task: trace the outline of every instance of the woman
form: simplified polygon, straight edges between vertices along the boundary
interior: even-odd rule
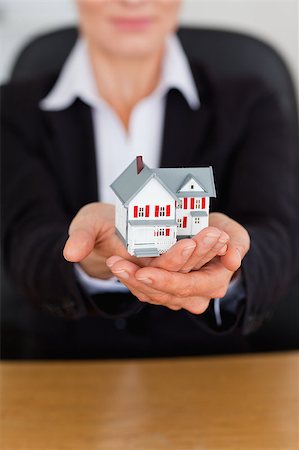
[[[212,330],[225,331],[238,327],[247,332],[252,331],[284,293],[294,272],[295,256],[292,252],[292,242],[296,236],[294,163],[295,153],[295,137],[285,120],[274,95],[255,79],[215,82],[205,70],[186,58],[174,33],[177,23],[180,1],[133,0],[99,1],[78,0],[81,36],[57,79],[37,80],[31,84],[7,87],[4,91],[7,159],[6,222],[4,229],[7,264],[15,278],[46,310],[63,317],[80,317],[90,313],[111,318],[128,318],[127,340],[121,352],[119,339],[112,335],[111,354],[132,354],[182,353],[180,338],[186,343],[185,353],[196,352],[202,336],[197,324]],[[135,259],[129,256],[114,232],[112,199],[108,186],[138,153],[142,155],[149,166],[190,166],[213,165],[218,194],[210,220],[210,226],[193,238],[180,241],[167,254],[155,259]],[[131,340],[130,321],[142,324],[146,344],[140,347],[141,337]],[[64,250],[64,257],[75,265],[64,262],[61,253],[69,223],[74,215]],[[11,175],[18,165],[19,180],[11,182]],[[272,176],[279,171],[281,180],[289,180],[278,184]],[[158,327],[158,338],[145,330]],[[107,292],[123,291],[108,299]],[[165,328],[167,332],[162,345],[160,334]],[[252,241],[249,253],[249,233]],[[124,293],[129,288],[133,296]],[[178,339],[176,350],[172,345]]]

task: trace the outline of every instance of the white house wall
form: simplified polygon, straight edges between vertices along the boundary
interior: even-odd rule
[[[122,235],[125,240],[126,238],[127,218],[127,210],[123,205],[120,200],[116,197],[115,206],[116,211],[115,212],[115,225],[120,234]]]
[[[181,221],[182,227],[178,227],[177,232],[177,236],[192,235],[196,234],[204,228],[208,226],[208,218],[210,201],[210,197],[205,197],[205,208],[200,207],[200,209],[190,208],[191,202],[191,198],[187,196],[187,209],[184,208],[184,199],[181,197],[183,208],[177,208],[176,216],[177,224]],[[201,216],[200,219],[199,224],[195,224],[194,217],[191,217],[190,213],[191,211],[200,212],[207,212],[207,217]],[[202,206],[202,198],[200,198],[200,206]],[[184,228],[184,217],[186,221],[186,225]],[[196,197],[194,197],[194,205],[196,201]]]
[[[128,252],[133,255],[135,249],[156,249],[160,254],[166,252],[176,241],[176,233],[177,227],[174,225],[166,227],[152,226],[133,226],[134,222],[130,222],[128,226]],[[169,229],[169,234],[163,233],[163,235],[158,234],[160,229],[164,230]]]
[[[175,201],[172,195],[153,177],[144,187],[130,202],[128,209],[128,214],[129,220],[156,220],[158,219],[162,221],[165,220],[175,220]],[[141,207],[146,207],[147,204],[149,207],[149,217],[134,217],[134,206]],[[155,206],[165,207],[170,204],[170,215],[161,217],[162,216],[156,217],[155,214]]]
[[[198,192],[202,192],[205,190],[198,184],[199,183],[192,178],[184,185],[183,185],[181,189],[180,188],[180,192],[186,192],[193,191]],[[193,189],[192,187],[193,184]]]

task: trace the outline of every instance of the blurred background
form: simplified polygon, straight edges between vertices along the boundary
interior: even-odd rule
[[[298,39],[299,5],[298,0],[184,0],[181,17],[181,24],[235,30],[251,34],[271,44],[282,54],[291,72],[297,91],[297,98],[299,98],[298,77]],[[35,35],[51,30],[76,23],[76,15],[75,0],[0,0],[0,21],[1,55],[0,84],[8,79],[10,68],[19,49]]]

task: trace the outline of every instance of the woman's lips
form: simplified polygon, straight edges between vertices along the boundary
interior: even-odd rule
[[[112,18],[111,21],[113,25],[122,30],[142,31],[143,30],[150,26],[153,22],[153,18],[142,18],[144,17],[136,18],[126,18],[121,17],[117,18]]]

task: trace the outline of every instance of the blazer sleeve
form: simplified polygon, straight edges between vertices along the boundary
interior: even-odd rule
[[[295,107],[293,117],[287,112],[275,93],[259,80],[251,79],[222,80],[218,83],[214,82],[204,100],[211,106],[212,112],[211,128],[214,132],[205,139],[207,150],[203,149],[205,165],[214,164],[217,193],[213,210],[227,214],[245,227],[249,233],[251,241],[251,248],[241,263],[242,289],[229,296],[220,300],[221,326],[216,321],[213,300],[205,313],[201,315],[188,314],[193,321],[210,333],[223,334],[231,333],[235,328],[241,329],[243,334],[249,334],[258,329],[264,321],[271,316],[277,303],[285,299],[292,284],[299,275],[299,141],[298,122]]]
[[[91,314],[97,314],[107,317],[121,317],[136,313],[140,308],[140,303],[132,296],[125,296],[121,299],[103,296],[89,296],[80,286],[75,275],[73,265],[63,258],[62,251],[67,238],[70,218],[66,212],[57,184],[38,148],[39,142],[37,136],[39,132],[37,121],[34,129],[34,118],[30,122],[27,117],[21,117],[13,100],[4,88],[2,95],[1,128],[2,133],[1,138],[1,212],[2,224],[1,228],[2,254],[5,268],[13,282],[42,309],[56,316],[68,318],[76,318]]]
[[[243,260],[242,269],[246,292],[246,308],[243,323],[243,332],[247,334],[255,331],[270,314],[276,303],[285,298],[292,282],[298,274],[299,266],[298,256],[299,252],[299,191],[298,180],[299,176],[298,151],[298,124],[290,121],[273,93],[264,90],[252,104],[234,153],[231,163],[231,174],[228,181],[228,213],[248,230],[251,240],[251,248]]]

